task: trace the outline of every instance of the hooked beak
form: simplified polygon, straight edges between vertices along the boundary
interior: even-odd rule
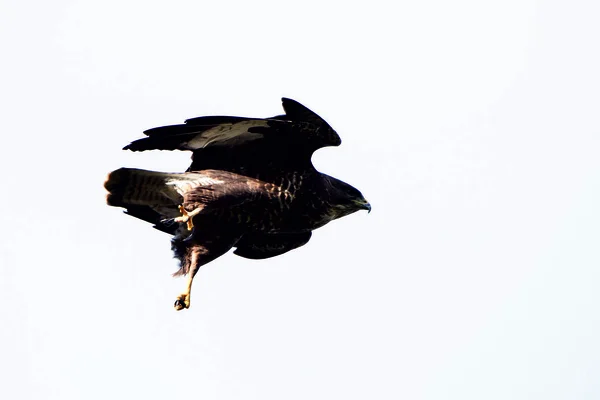
[[[359,203],[360,210],[361,209],[363,209],[368,211],[369,214],[371,211],[371,207],[370,202],[369,204],[366,200],[364,201]]]

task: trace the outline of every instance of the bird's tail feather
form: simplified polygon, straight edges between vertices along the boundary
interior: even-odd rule
[[[173,185],[167,184],[174,180],[185,179],[184,174],[175,174],[128,168],[121,168],[110,173],[104,185],[108,191],[107,202],[110,206],[122,207],[146,205],[155,207],[160,206],[172,206],[182,203],[182,196]]]

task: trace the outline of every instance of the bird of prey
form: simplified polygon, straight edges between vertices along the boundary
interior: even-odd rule
[[[306,244],[311,237],[312,231],[333,220],[361,210],[371,210],[371,206],[357,189],[342,181],[317,171],[311,163],[312,153],[322,147],[340,145],[340,138],[330,125],[315,113],[294,100],[282,98],[285,114],[269,118],[254,118],[227,116],[208,116],[189,119],[183,124],[154,128],[144,132],[146,137],[133,142],[123,148],[133,151],[158,150],[192,150],[192,164],[184,173],[167,173],[128,168],[122,168],[110,173],[105,183],[108,192],[107,203],[112,206],[125,208],[127,214],[151,223],[158,229],[172,236],[172,248],[181,268],[174,275],[188,275],[186,290],[175,299],[175,310],[189,309],[192,282],[199,268],[235,248],[234,254],[251,259],[264,259],[280,255]]]

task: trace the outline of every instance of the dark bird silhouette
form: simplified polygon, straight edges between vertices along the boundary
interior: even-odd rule
[[[121,168],[109,174],[105,186],[108,191],[107,204],[125,208],[127,214],[151,223],[158,229],[172,235],[172,250],[182,266],[175,275],[188,275],[187,289],[175,301],[175,309],[189,308],[192,281],[199,268],[235,247],[234,255],[252,259],[264,259],[280,255],[308,243],[313,230],[333,220],[360,210],[371,210],[371,206],[357,189],[337,179],[317,171],[312,164],[311,157],[314,151],[327,146],[338,146],[341,142],[339,136],[326,121],[296,101],[284,98],[282,102],[285,114],[269,118],[253,118],[226,116],[211,116],[188,119],[184,124],[154,128],[144,132],[148,136],[135,141],[123,148],[134,151],[157,150],[192,150],[192,164],[185,173],[166,173],[126,168]]]

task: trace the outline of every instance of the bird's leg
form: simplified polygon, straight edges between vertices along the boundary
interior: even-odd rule
[[[189,249],[190,253],[191,251],[190,258],[189,267],[187,279],[187,283],[186,290],[181,294],[177,298],[174,304],[175,309],[178,311],[190,307],[190,301],[191,289],[193,280],[201,265],[199,258],[203,254],[204,248],[200,246],[195,246]]]
[[[187,276],[187,282],[186,289],[182,294],[178,296],[174,304],[175,310],[180,310],[190,307],[190,298],[192,283],[194,278],[200,267],[214,260],[229,251],[241,237],[241,233],[236,231],[223,234],[213,231],[209,232],[210,238],[202,236],[202,232],[192,233],[193,237],[179,242],[173,241],[175,247],[181,245],[185,247],[184,254],[180,257],[181,265],[181,270],[177,275],[182,273]]]
[[[185,209],[183,205],[179,205],[178,208],[182,215],[182,216],[174,218],[174,221],[178,223],[185,223],[187,224],[187,228],[190,232],[194,227],[193,223],[192,218],[198,214],[202,211],[203,207],[198,207],[192,211],[188,213],[186,209]]]

